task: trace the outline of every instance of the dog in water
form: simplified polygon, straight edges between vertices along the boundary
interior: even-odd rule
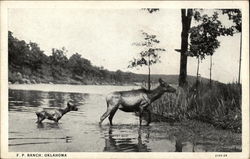
[[[58,122],[62,117],[62,116],[68,112],[73,111],[78,111],[78,108],[70,102],[68,102],[67,105],[67,107],[63,109],[64,108],[43,108],[43,110],[36,112],[37,118],[37,123],[43,123],[41,122],[45,119],[52,120],[56,122]]]

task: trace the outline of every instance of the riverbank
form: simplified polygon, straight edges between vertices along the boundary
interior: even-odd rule
[[[178,88],[177,93],[175,94],[166,93],[158,100],[153,103],[151,108],[154,113],[162,116],[171,121],[196,120],[212,124],[213,125],[218,128],[226,129],[230,130],[234,132],[241,133],[242,129],[242,117],[241,104],[242,92],[241,85],[234,83],[229,84],[213,83],[212,85],[200,83],[198,87],[194,86],[186,89]]]

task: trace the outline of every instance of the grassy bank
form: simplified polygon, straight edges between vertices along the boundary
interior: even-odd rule
[[[193,119],[210,123],[216,127],[225,129],[229,129],[235,132],[241,132],[242,128],[241,103],[241,85],[234,83],[229,84],[215,83],[210,87],[209,83],[205,84],[201,83],[198,86],[194,85],[190,87],[185,89],[179,88],[178,89],[176,94],[166,94],[154,103],[152,105],[152,111],[156,114],[160,115],[164,117],[170,121],[178,121],[190,119]]]

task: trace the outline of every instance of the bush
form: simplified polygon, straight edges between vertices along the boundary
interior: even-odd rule
[[[167,93],[161,98],[152,104],[152,111],[157,114],[165,117],[170,120],[178,121],[188,119],[194,119],[210,123],[217,127],[226,129],[230,129],[236,132],[241,132],[242,121],[241,110],[241,85],[234,83],[229,84],[215,83],[213,85],[200,83],[199,86],[195,85],[185,90],[179,87],[176,94],[171,94]]]

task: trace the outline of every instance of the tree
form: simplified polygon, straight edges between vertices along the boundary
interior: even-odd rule
[[[72,72],[73,72],[73,76],[74,75],[82,76],[84,72],[86,74],[91,70],[91,66],[92,68],[90,61],[82,57],[81,56],[79,53],[76,53],[72,55],[69,59],[68,65]]]
[[[179,86],[183,87],[187,85],[187,79],[186,81],[187,75],[187,57],[188,45],[188,41],[189,29],[190,29],[193,12],[193,9],[181,9],[182,27],[181,40],[180,61],[180,65],[179,82]]]
[[[142,31],[143,38],[144,42],[134,43],[134,45],[143,47],[142,48],[142,50],[139,54],[141,55],[137,58],[134,58],[130,63],[128,67],[132,68],[134,67],[141,66],[141,67],[145,65],[146,66],[148,67],[148,90],[150,90],[151,84],[150,79],[151,69],[151,65],[155,64],[159,62],[160,62],[160,57],[158,53],[166,50],[162,48],[158,48],[154,46],[159,43],[160,43],[160,41],[156,39],[156,35],[152,35]]]
[[[238,9],[222,9],[222,14],[227,14],[230,21],[231,19],[234,23],[236,25],[231,27],[235,30],[235,33],[241,33],[240,38],[240,50],[239,65],[238,83],[240,84],[240,78],[241,66],[241,62],[242,46],[242,14],[240,10]]]
[[[52,77],[55,79],[57,79],[62,75],[63,71],[66,67],[68,60],[66,56],[67,51],[64,47],[61,49],[57,49],[53,48],[52,51],[52,55],[50,57],[50,61]]]
[[[9,31],[8,32],[8,60],[10,65],[14,68],[19,69],[16,67],[20,67],[21,68],[20,72],[23,73],[25,71],[25,67],[28,67],[29,65],[29,57],[27,56],[29,53],[30,52],[28,44],[23,40],[18,40],[18,39],[13,37],[13,33]]]
[[[151,13],[159,11],[159,8],[142,8],[142,10],[146,10],[147,11],[151,14]]]
[[[76,53],[72,55],[69,59],[68,65],[70,69],[72,72],[73,76],[75,75],[79,75],[81,76],[83,72],[83,70],[81,60],[81,55],[77,53]]]
[[[36,71],[41,70],[42,64],[47,60],[47,56],[45,56],[44,52],[41,50],[37,43],[31,42],[28,44],[29,48],[28,57],[30,66],[33,72],[38,72]]]
[[[194,18],[197,22],[201,22],[200,24],[191,28],[189,32],[190,32],[190,43],[189,54],[190,56],[194,56],[198,59],[197,72],[197,83],[198,85],[199,67],[199,61],[205,59],[205,56],[210,55],[210,85],[212,81],[211,79],[212,73],[212,56],[217,48],[220,46],[220,42],[217,39],[218,36],[220,36],[224,29],[221,23],[218,19],[218,13],[216,12],[210,17],[206,14],[202,16],[201,17],[200,12],[195,12]],[[229,31],[226,33],[232,35],[232,32]]]
[[[210,56],[210,86],[212,82],[211,78],[212,74],[212,56],[217,48],[220,46],[220,42],[217,39],[217,37],[222,36],[233,36],[235,32],[236,33],[240,31],[241,31],[241,19],[241,15],[238,14],[242,13],[238,10],[235,11],[238,13],[233,16],[237,18],[231,18],[233,17],[229,15],[230,18],[235,20],[233,20],[236,25],[233,25],[227,28],[224,26],[222,24],[218,19],[218,17],[219,13],[215,11],[212,16],[207,16],[209,15],[205,14],[201,16],[200,12],[196,10],[195,12],[194,19],[200,24],[190,29],[190,37],[191,41],[190,50],[191,54],[195,56],[199,59],[200,55],[201,56],[201,60],[205,58],[206,54]],[[231,13],[230,10],[222,10],[222,14],[227,14]]]
[[[67,50],[63,47],[62,49],[58,49],[52,48],[52,55],[50,56],[53,64],[55,65],[59,65],[63,67],[65,67],[65,65],[68,60],[66,56]]]
[[[198,74],[199,64],[199,60],[204,59],[206,55],[210,55],[210,80],[211,82],[212,60],[212,56],[215,50],[215,49],[219,47],[219,42],[217,39],[218,36],[229,36],[227,35],[233,36],[235,30],[241,30],[239,26],[241,25],[241,20],[239,20],[240,15],[233,15],[237,18],[230,17],[235,22],[236,26],[231,26],[226,28],[218,19],[218,13],[214,12],[212,16],[208,16],[207,14],[201,15],[202,9],[182,9],[181,11],[182,19],[181,50],[175,50],[181,52],[180,70],[179,81],[179,86],[185,86],[187,83],[186,79],[187,73],[186,75],[187,63],[187,56],[193,56],[197,57],[198,61],[197,70],[197,76]],[[192,17],[194,17],[195,22],[199,22],[197,26],[190,27]],[[231,13],[233,12],[229,10],[225,11],[222,10],[224,14]],[[190,46],[188,49],[188,39],[190,33]],[[239,12],[237,11],[232,11],[234,12]]]

